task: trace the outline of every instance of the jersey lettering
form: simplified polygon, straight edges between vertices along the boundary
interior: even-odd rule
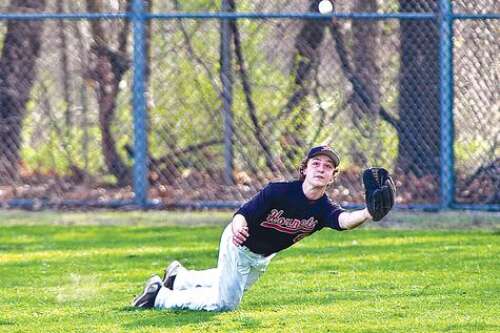
[[[306,219],[302,219],[290,218],[283,217],[284,211],[282,210],[272,209],[271,211],[264,221],[260,225],[264,227],[271,228],[286,233],[290,234],[303,233],[311,233],[314,229],[318,222],[314,217],[310,217]]]

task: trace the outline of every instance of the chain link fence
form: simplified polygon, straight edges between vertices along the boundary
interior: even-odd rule
[[[342,155],[341,174],[329,191],[334,200],[346,205],[362,205],[361,169],[378,164],[393,172],[398,188],[397,204],[401,207],[441,208],[442,204],[442,172],[445,161],[442,157],[442,71],[440,65],[440,1],[336,1],[335,12],[347,14],[331,19],[317,14],[317,0],[277,2],[261,1],[143,1],[144,11],[139,18],[130,13],[138,1],[12,1],[0,10],[4,15],[0,25],[0,43],[3,47],[0,60],[0,201],[5,206],[50,207],[79,206],[120,206],[134,203],[137,183],[147,190],[148,205],[160,207],[232,207],[253,196],[267,181],[296,179],[298,165],[311,145],[330,144]],[[500,200],[498,61],[499,41],[498,2],[491,0],[473,2],[452,0],[453,10],[453,123],[453,204],[497,210]],[[134,112],[134,71],[139,55],[145,62],[144,74],[148,173],[134,182],[134,167],[140,152],[135,151],[134,135],[138,129]],[[140,20],[146,28],[143,55],[134,54],[133,19]],[[28,13],[32,19],[9,17],[9,13]],[[216,15],[221,12],[235,13],[224,20]],[[494,13],[493,17],[465,17],[471,15]],[[404,17],[390,17],[386,14],[411,13]],[[35,13],[46,13],[43,19]]]

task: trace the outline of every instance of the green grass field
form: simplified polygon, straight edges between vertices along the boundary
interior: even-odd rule
[[[178,259],[189,268],[209,268],[216,263],[218,240],[223,227],[230,217],[230,213],[210,213],[122,212],[64,213],[46,212],[34,213],[3,211],[0,215],[0,332],[240,332],[500,332],[500,270],[499,215],[470,215],[459,213],[445,215],[417,214],[406,216],[394,214],[389,222],[343,233],[326,230],[317,233],[278,255],[271,264],[268,271],[244,297],[240,309],[234,312],[218,313],[132,309],[129,304],[151,273],[160,273],[169,260]]]

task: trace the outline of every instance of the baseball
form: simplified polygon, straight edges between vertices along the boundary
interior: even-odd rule
[[[333,11],[333,7],[332,3],[328,0],[323,0],[319,3],[318,8],[320,13],[323,14],[327,14]]]

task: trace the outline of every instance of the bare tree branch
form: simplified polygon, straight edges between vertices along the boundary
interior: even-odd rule
[[[272,151],[264,139],[264,134],[258,120],[255,104],[253,101],[252,93],[252,89],[246,67],[241,44],[241,39],[237,22],[234,20],[230,22],[233,33],[233,37],[235,48],[235,52],[237,60],[240,77],[242,84],[249,115],[254,127],[254,134],[256,139],[264,153],[267,167],[274,172],[277,171],[277,166],[273,161]],[[233,11],[235,10],[235,4],[234,0],[229,0],[229,3]]]
[[[221,91],[217,84],[216,85],[216,80],[213,75],[207,64],[202,60],[200,56],[197,55],[192,46],[189,35],[186,30],[181,19],[176,20],[185,40],[188,52],[191,58],[195,60],[205,71],[212,85],[212,87],[220,96]],[[179,0],[174,0],[174,7],[176,10],[180,10]]]

